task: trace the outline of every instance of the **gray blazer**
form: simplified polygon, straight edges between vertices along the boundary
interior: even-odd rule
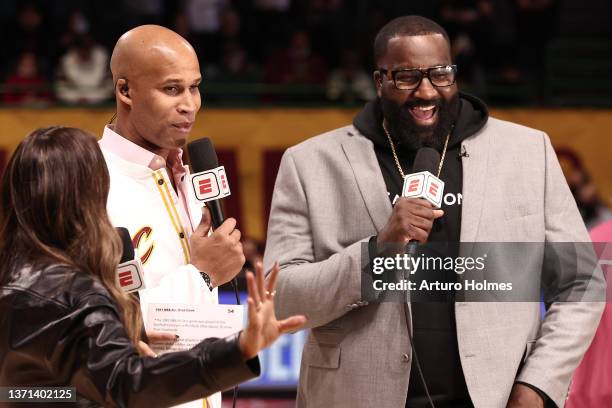
[[[264,261],[267,269],[277,259],[282,269],[278,277],[276,303],[278,315],[306,314],[310,330],[303,352],[297,403],[298,407],[404,407],[409,381],[412,355],[408,335],[412,321],[406,321],[403,304],[395,303],[368,303],[361,299],[361,245],[384,228],[392,209],[372,143],[353,126],[346,126],[310,139],[287,150],[283,157],[274,190]],[[463,160],[462,242],[588,242],[589,238],[547,135],[539,131],[491,118],[483,129],[462,142],[470,157]],[[533,385],[545,392],[559,407],[564,405],[571,377],[593,337],[603,309],[602,302],[553,303],[542,321],[538,302],[455,302],[459,354],[469,392],[475,407],[505,407],[514,381],[522,381]],[[605,284],[599,269],[590,280],[601,300]],[[523,261],[524,269],[538,274],[543,260],[531,258]]]

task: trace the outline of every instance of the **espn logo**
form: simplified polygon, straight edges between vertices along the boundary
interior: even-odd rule
[[[215,191],[214,194],[218,194],[218,191],[214,190],[213,189],[213,184],[214,178],[209,176],[208,177],[204,177],[198,181],[199,190],[200,194],[204,195],[213,194],[213,191]],[[218,190],[218,186],[215,184],[216,189]]]
[[[424,198],[431,203],[436,208],[440,208],[442,203],[444,187],[444,183],[439,179],[429,172],[425,171],[407,175],[404,180],[402,195],[404,197]]]
[[[132,260],[118,265],[116,280],[118,284],[127,294],[145,288],[139,260]]]
[[[201,202],[205,202],[226,197],[231,194],[227,177],[224,167],[220,165],[220,167],[191,175],[192,186],[197,200]]]
[[[417,192],[421,188],[422,180],[418,179],[413,179],[411,180],[410,181],[407,190],[408,193],[413,193]]]

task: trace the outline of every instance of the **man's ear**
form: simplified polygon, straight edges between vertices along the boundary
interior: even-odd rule
[[[116,83],[115,88],[116,97],[123,103],[129,106],[133,105],[132,104],[128,82],[125,78],[119,78]]]
[[[382,77],[380,71],[377,70],[373,72],[373,79],[375,84],[377,95],[380,99],[381,97],[382,81]]]

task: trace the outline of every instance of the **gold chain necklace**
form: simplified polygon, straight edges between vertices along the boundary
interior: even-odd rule
[[[402,168],[397,155],[393,141],[387,128],[384,119],[382,125],[382,126],[390,144],[395,163],[403,180],[406,176]],[[441,178],[440,177],[441,170],[444,162],[448,144],[450,136],[454,127],[454,124],[453,126],[447,135],[445,141],[440,162],[437,173],[437,178]]]

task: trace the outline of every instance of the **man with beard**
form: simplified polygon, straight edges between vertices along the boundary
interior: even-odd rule
[[[546,134],[489,117],[486,106],[479,99],[459,92],[447,34],[439,25],[423,17],[409,16],[390,21],[377,35],[373,49],[377,68],[373,75],[379,99],[367,104],[350,125],[316,137],[290,148],[283,156],[274,191],[264,263],[269,266],[277,258],[282,269],[278,277],[277,311],[280,316],[305,313],[311,330],[303,352],[298,395],[298,407],[506,407],[540,407],[546,404],[563,406],[572,373],[591,340],[602,310],[601,303],[551,303],[542,322],[538,302],[474,303],[454,301],[452,292],[447,302],[405,304],[367,301],[361,288],[368,283],[368,262],[378,245],[413,241],[468,242],[585,242],[589,239]],[[442,155],[440,177],[446,184],[442,209],[435,209],[424,199],[400,197],[404,176],[410,172],[418,148],[434,147]],[[542,260],[530,259],[524,268],[533,276],[539,276]],[[601,294],[602,275],[596,271],[591,278]],[[578,286],[578,278],[567,286]]]

